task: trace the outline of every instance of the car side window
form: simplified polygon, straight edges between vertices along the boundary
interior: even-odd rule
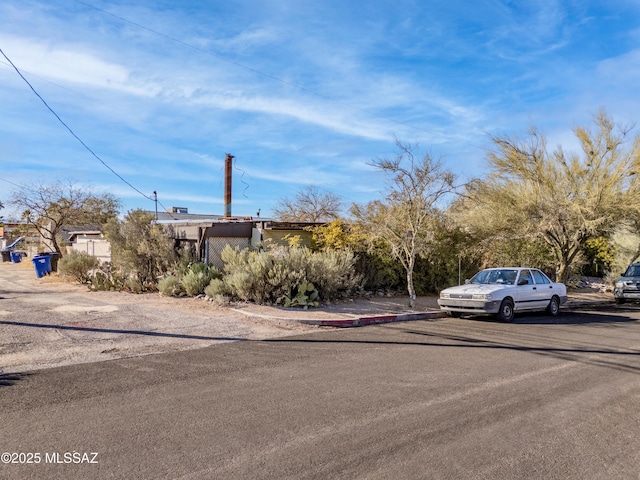
[[[532,273],[536,284],[548,284],[551,282],[550,281],[541,271],[537,270],[532,270]]]
[[[518,281],[518,285],[525,285],[532,284],[533,282],[529,270],[522,270]]]

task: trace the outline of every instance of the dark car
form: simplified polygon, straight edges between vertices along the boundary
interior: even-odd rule
[[[627,300],[640,300],[640,263],[632,263],[622,275],[622,277],[618,278],[614,281],[614,296],[616,303],[623,303]]]

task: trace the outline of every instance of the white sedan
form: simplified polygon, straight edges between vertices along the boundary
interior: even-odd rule
[[[482,270],[464,284],[442,290],[438,302],[440,308],[451,316],[456,317],[462,314],[487,314],[496,315],[499,320],[506,322],[510,322],[516,312],[546,310],[548,314],[555,316],[559,313],[560,305],[564,304],[567,299],[566,286],[562,283],[552,282],[542,271],[532,268],[512,267],[514,268],[494,268]]]

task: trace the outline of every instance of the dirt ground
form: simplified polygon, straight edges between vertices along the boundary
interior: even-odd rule
[[[303,334],[329,328],[303,324],[299,320],[336,320],[378,315],[393,315],[438,310],[437,296],[418,297],[414,310],[409,309],[407,297],[375,297],[331,304],[308,310],[294,309],[239,303],[223,307],[199,298],[180,298],[164,297],[157,294],[133,294],[118,292],[89,292],[87,287],[67,282],[56,274],[38,279],[31,262],[27,259],[20,263],[0,263],[0,373],[15,373],[59,366],[204,347],[229,341],[256,340]],[[570,294],[570,301],[612,301],[612,295],[588,289]]]
[[[300,319],[346,319],[369,315],[396,314],[410,312],[406,298],[390,298],[382,297],[337,303],[310,310],[288,309],[242,303],[233,304],[223,307],[199,298],[180,298],[164,297],[157,294],[133,294],[117,292],[89,292],[86,286],[69,283],[56,274],[39,279],[31,262],[26,258],[20,264],[0,263],[0,373],[12,373],[66,365],[204,347],[227,341],[258,340],[317,331],[320,327],[299,323]],[[438,308],[435,296],[419,298],[414,312]]]

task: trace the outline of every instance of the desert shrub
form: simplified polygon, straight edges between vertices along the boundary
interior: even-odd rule
[[[317,252],[309,256],[309,259],[307,279],[316,286],[321,300],[330,300],[349,294],[358,288],[362,280],[362,276],[356,273],[354,269],[356,262],[356,257],[349,249],[342,250],[325,250],[321,252]]]
[[[155,290],[157,281],[176,264],[176,254],[174,250],[174,240],[170,238],[163,226],[155,223],[153,215],[141,210],[129,211],[122,222],[116,218],[111,219],[103,227],[105,235],[110,243],[113,266],[126,277],[128,282],[125,288],[136,291],[140,288],[144,291]],[[137,280],[128,280],[133,278]]]
[[[135,276],[127,278],[124,285],[124,289],[130,292],[135,293],[142,293],[146,291],[152,290],[155,286],[155,284],[144,284],[141,279]]]
[[[126,289],[126,276],[116,269],[111,262],[105,262],[100,265],[98,269],[94,271],[89,280],[91,290],[98,291],[121,291]]]
[[[179,278],[173,275],[166,275],[159,280],[158,285],[158,290],[161,295],[171,296],[175,296],[180,294],[183,290],[183,288]]]
[[[351,223],[338,219],[324,225],[312,228],[315,249],[322,251],[332,250],[337,251],[350,250],[355,258],[353,269],[357,272],[360,286],[366,290],[393,289],[402,288],[405,277],[404,268],[393,256],[389,247],[385,242],[371,237],[361,225]]]
[[[182,279],[182,285],[186,294],[190,296],[196,296],[202,294],[208,285],[210,281],[203,272],[188,272]]]
[[[90,283],[91,273],[100,266],[99,259],[84,252],[72,251],[59,260],[58,270],[61,275],[73,278],[76,281],[81,284]]]
[[[221,305],[227,305],[230,303],[231,299],[228,288],[223,279],[216,278],[216,279],[211,280],[210,284],[205,288],[205,295],[211,299],[214,303]]]
[[[218,296],[223,296],[229,294],[228,289],[225,283],[222,279],[216,278],[217,279],[212,279],[208,286],[205,288],[204,292],[208,297],[215,298]]]
[[[251,252],[250,256],[241,256],[247,260],[243,263],[237,263],[232,266],[225,265],[226,276],[225,281],[232,295],[246,301],[253,301],[260,304],[267,303],[273,303],[271,294],[273,290],[268,281],[268,274],[274,262],[273,258],[266,252]],[[224,249],[223,251],[223,261],[224,259]]]
[[[234,297],[262,304],[274,304],[306,306],[311,305],[318,299],[329,300],[350,292],[358,286],[359,278],[354,272],[355,256],[349,251],[340,252],[331,250],[320,252],[312,252],[305,247],[289,247],[277,246],[264,251],[254,251],[247,249],[232,248],[228,246],[222,252],[226,275],[223,280],[229,291]]]
[[[217,279],[221,278],[222,274],[215,266],[203,263],[194,263],[189,266],[187,270],[183,275],[181,281],[184,291],[190,296],[194,296],[202,294],[213,279]]]

